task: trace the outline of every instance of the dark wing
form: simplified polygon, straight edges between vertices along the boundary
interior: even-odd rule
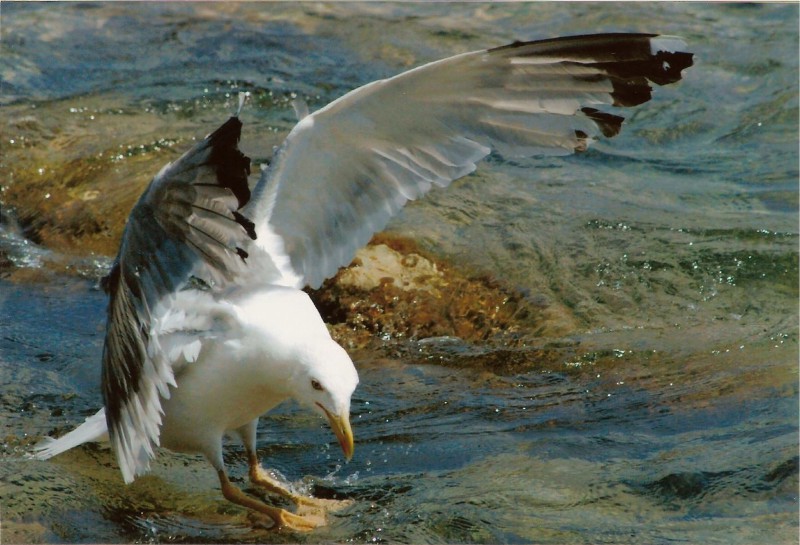
[[[109,435],[126,483],[148,469],[154,446],[158,444],[161,409],[160,396],[169,397],[169,385],[175,384],[170,362],[153,345],[154,320],[168,308],[175,294],[193,278],[198,278],[211,290],[230,283],[243,268],[251,240],[256,238],[253,224],[238,211],[251,198],[247,180],[251,161],[238,150],[242,122],[233,117],[174,162],[164,167],[154,179],[133,209],[126,225],[117,259],[104,285],[110,296],[102,369],[102,385]]]
[[[459,55],[419,67],[389,79],[374,82],[353,91],[301,120],[288,136],[268,171],[262,175],[246,213],[255,221],[259,235],[258,246],[267,251],[281,269],[281,285],[315,287],[353,259],[356,250],[365,244],[404,204],[473,171],[479,161],[494,148],[504,155],[568,154],[585,149],[596,136],[612,137],[620,131],[623,117],[600,109],[604,106],[635,106],[651,99],[651,83],[662,85],[680,80],[682,70],[692,65],[692,54],[685,52],[681,39],[647,34],[602,34],[521,43]]]

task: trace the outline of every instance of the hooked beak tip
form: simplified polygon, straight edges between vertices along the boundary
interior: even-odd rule
[[[337,415],[329,411],[319,403],[318,405],[322,408],[328,419],[332,430],[336,436],[347,462],[352,458],[354,451],[354,438],[350,423],[348,414]]]

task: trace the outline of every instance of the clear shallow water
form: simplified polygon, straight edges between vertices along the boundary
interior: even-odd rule
[[[442,56],[521,39],[610,30],[654,31],[684,36],[698,59],[679,86],[659,89],[653,101],[631,113],[622,135],[576,158],[512,161],[494,157],[473,176],[410,207],[390,226],[459,266],[492,274],[542,304],[563,309],[556,325],[507,345],[398,341],[354,355],[362,378],[354,401],[355,459],[345,466],[328,431],[316,417],[288,406],[265,417],[258,441],[263,461],[293,481],[357,501],[312,536],[277,535],[255,528],[245,514],[222,501],[213,472],[200,460],[165,453],[151,476],[125,488],[107,449],[84,448],[43,464],[22,458],[36,436],[69,429],[97,409],[105,298],[94,286],[109,260],[90,251],[62,254],[27,242],[5,216],[0,229],[0,250],[27,274],[0,280],[0,411],[3,428],[0,505],[5,542],[258,541],[796,543],[798,495],[797,307],[798,301],[797,6],[788,5],[732,6],[678,4],[348,5],[224,5],[3,4],[2,185],[10,188],[39,159],[45,167],[89,156],[117,183],[108,198],[139,191],[160,165],[230,114],[236,89],[252,91],[242,146],[258,162],[292,125],[291,93],[306,97],[313,109],[360,84]],[[235,476],[245,477],[244,456],[233,446],[227,458]]]

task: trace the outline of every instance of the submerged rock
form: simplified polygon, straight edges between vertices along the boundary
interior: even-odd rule
[[[467,274],[423,253],[411,240],[380,233],[357,256],[353,263],[324,284],[320,290],[309,293],[338,341],[350,347],[364,346],[376,339],[389,340],[454,337],[467,342],[501,340],[505,343],[524,338],[562,335],[576,327],[574,318],[566,309],[527,296],[519,290],[515,290],[488,276]]]
[[[121,123],[130,123],[131,114],[111,109],[108,103],[99,99],[85,99],[90,106],[71,106],[59,102],[40,105],[35,108],[22,104],[8,108],[9,121],[2,129],[0,136],[4,144],[4,157],[0,165],[2,184],[0,199],[4,216],[11,215],[26,238],[34,243],[63,254],[79,256],[115,254],[129,212],[151,178],[166,162],[174,160],[179,153],[170,147],[176,140],[166,141],[156,135],[164,133],[163,122],[151,114],[137,114],[136,125],[139,132],[134,136],[119,127]],[[75,113],[65,116],[64,109]]]

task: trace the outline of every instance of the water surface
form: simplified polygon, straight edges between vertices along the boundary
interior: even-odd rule
[[[527,39],[602,31],[649,31],[683,36],[698,56],[681,84],[658,90],[653,101],[628,113],[623,134],[576,157],[514,160],[493,156],[472,176],[409,207],[389,227],[455,266],[494,277],[543,309],[559,309],[551,327],[485,343],[389,338],[353,355],[362,378],[352,406],[357,455],[346,465],[322,420],[291,405],[266,415],[259,432],[259,452],[266,465],[307,490],[356,500],[310,536],[269,533],[221,498],[214,472],[199,458],[163,453],[151,475],[125,487],[108,449],[90,445],[44,463],[23,457],[39,436],[66,432],[98,408],[105,295],[95,286],[108,267],[113,240],[90,239],[85,248],[59,246],[59,232],[35,241],[4,202],[0,233],[0,362],[2,433],[0,507],[5,542],[296,542],[793,543],[798,539],[798,10],[796,5],[626,4],[111,4],[11,4],[2,5],[1,195],[55,169],[66,180],[79,164],[98,181],[109,206],[138,192],[159,167],[227,117],[239,90],[251,91],[242,146],[256,163],[266,161],[294,121],[290,101],[298,95],[317,108],[356,86],[450,54]],[[244,486],[247,466],[240,448],[231,444],[226,462]]]

